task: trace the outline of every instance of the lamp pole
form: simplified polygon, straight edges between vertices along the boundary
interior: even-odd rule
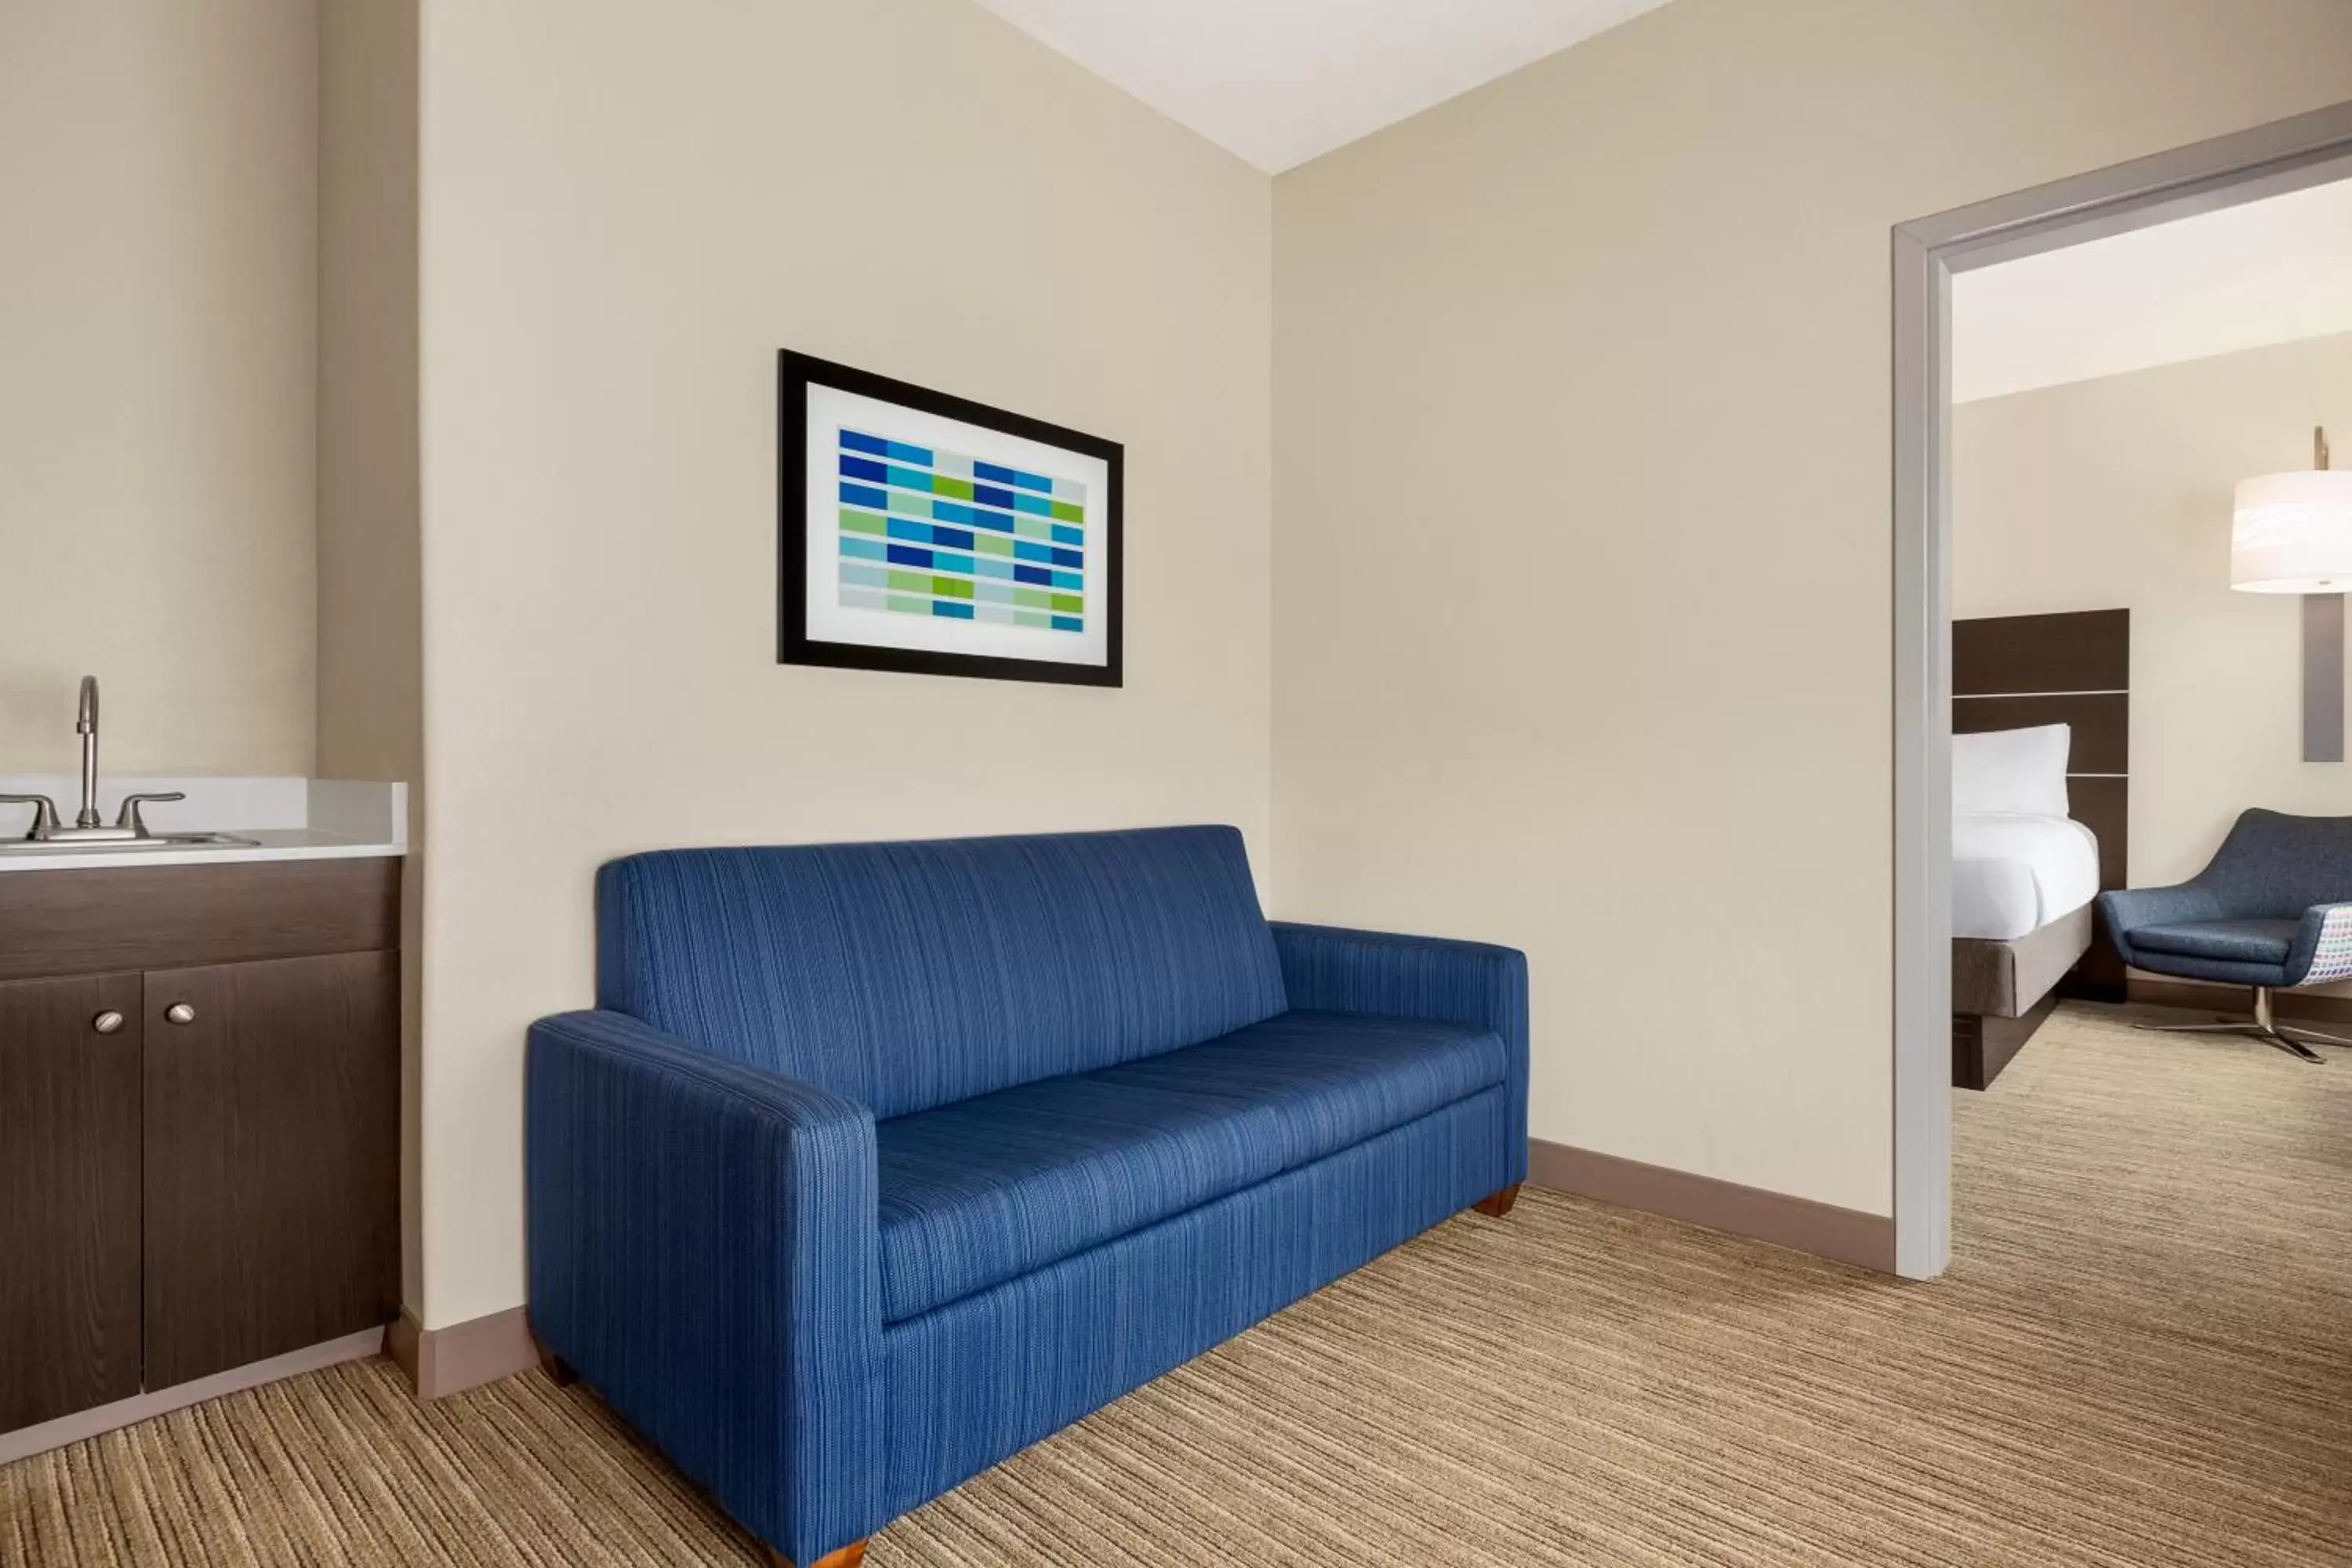
[[[2346,594],[2339,592],[2305,594],[2303,598],[2304,672],[2303,689],[2304,760],[2308,763],[2342,763],[2345,759],[2346,680]],[[2315,427],[2315,469],[2329,471],[2331,454],[2324,426]]]

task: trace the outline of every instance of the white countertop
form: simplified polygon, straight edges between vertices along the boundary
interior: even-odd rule
[[[404,784],[276,778],[147,775],[104,780],[100,795],[100,814],[111,823],[125,794],[184,792],[187,801],[147,805],[143,817],[153,833],[226,833],[257,841],[252,847],[206,844],[130,848],[101,843],[35,849],[0,849],[0,873],[263,861],[405,856],[408,845],[407,786]],[[73,775],[0,775],[0,793],[50,795],[68,821],[79,807],[79,782]],[[29,825],[32,807],[0,805],[0,834],[14,839]]]

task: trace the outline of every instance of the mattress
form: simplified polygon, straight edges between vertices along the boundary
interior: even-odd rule
[[[2099,889],[2098,846],[2095,836],[2082,824],[2066,817],[2014,814],[1955,815],[1953,831],[1953,936],[2001,941],[2021,937],[2088,904]]]

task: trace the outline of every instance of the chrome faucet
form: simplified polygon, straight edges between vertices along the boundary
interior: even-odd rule
[[[81,739],[81,802],[73,828],[63,827],[52,798],[37,795],[0,795],[0,803],[35,805],[34,822],[24,838],[38,842],[103,842],[146,841],[152,838],[140,810],[144,804],[184,800],[182,792],[133,794],[125,797],[114,826],[104,826],[98,805],[98,740],[100,725],[100,690],[96,677],[85,676],[80,682],[76,729]]]
[[[99,688],[96,677],[85,675],[79,686],[76,731],[81,738],[81,805],[76,820],[78,829],[92,829],[102,826],[97,805],[98,773]]]

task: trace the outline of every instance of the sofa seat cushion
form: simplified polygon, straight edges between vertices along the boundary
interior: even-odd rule
[[[878,1123],[880,1279],[885,1321],[901,1321],[1339,1151],[1505,1081],[1507,1052],[1496,1034],[1471,1026],[1347,1014],[1289,1012],[1193,1047],[1100,1070],[1037,1082]]]
[[[2137,951],[2256,964],[2284,965],[2300,930],[2299,922],[2292,920],[2235,919],[2145,926],[2128,931],[2128,941]]]

